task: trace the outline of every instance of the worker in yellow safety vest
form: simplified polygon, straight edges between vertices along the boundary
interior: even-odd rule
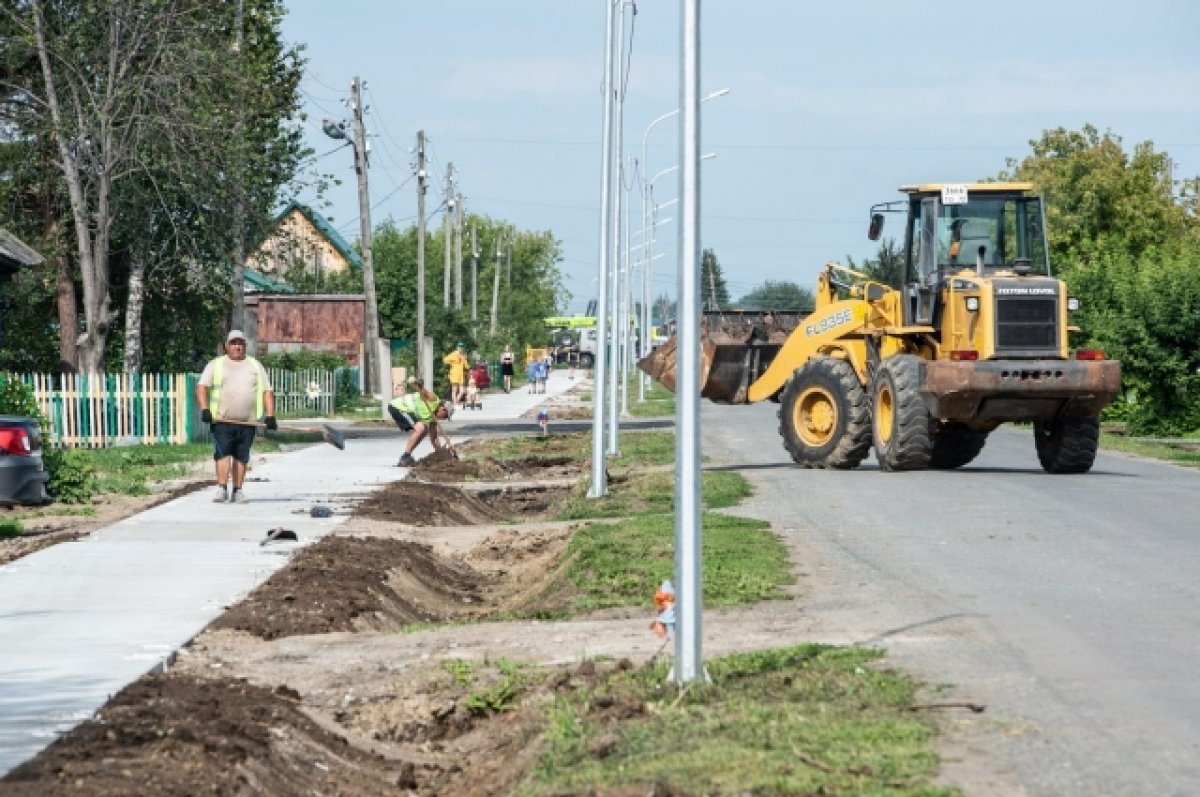
[[[401,467],[410,467],[416,463],[411,453],[427,434],[435,450],[448,449],[452,454],[454,450],[448,439],[444,441],[439,438],[438,429],[439,422],[449,420],[453,413],[453,404],[449,402],[442,402],[436,394],[424,387],[423,381],[415,377],[408,380],[408,385],[412,390],[392,400],[388,406],[389,413],[401,431],[410,433],[404,453],[397,464]]]
[[[275,398],[267,373],[259,361],[246,355],[246,336],[239,329],[228,332],[225,344],[226,355],[214,358],[207,364],[196,387],[196,397],[201,409],[201,420],[210,425],[214,444],[214,460],[218,489],[212,500],[218,503],[245,503],[247,499],[242,489],[250,456],[250,450],[261,418],[266,429],[276,429]]]

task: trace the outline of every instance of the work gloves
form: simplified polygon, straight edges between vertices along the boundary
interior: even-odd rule
[[[200,417],[203,423],[211,425],[213,422],[213,417],[211,413],[210,409],[206,408],[201,411]]]
[[[276,430],[278,427],[278,425],[275,417],[270,415],[265,417],[264,422],[267,430]]]

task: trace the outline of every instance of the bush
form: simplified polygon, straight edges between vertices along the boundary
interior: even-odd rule
[[[57,501],[69,504],[87,503],[96,492],[96,476],[90,455],[86,451],[77,449],[68,450],[43,448],[43,456],[49,475],[47,490]]]
[[[321,370],[334,371],[348,367],[345,358],[335,352],[322,351],[297,350],[268,354],[258,358],[264,367],[291,371],[308,370]]]
[[[359,405],[360,393],[352,370],[348,368],[342,368],[335,373],[335,410],[341,412],[353,410]]]
[[[46,420],[41,418],[32,389],[19,380],[9,375],[0,374],[0,414],[4,414],[39,418],[44,426]]]

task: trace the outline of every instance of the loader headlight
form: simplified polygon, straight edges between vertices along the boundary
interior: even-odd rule
[[[966,297],[965,304],[966,309],[971,312],[975,312],[979,310],[980,305],[978,297],[972,297]]]
[[[1069,297],[1067,300],[1067,310],[1070,312],[1077,312],[1080,308],[1080,302],[1078,298],[1074,297]]]

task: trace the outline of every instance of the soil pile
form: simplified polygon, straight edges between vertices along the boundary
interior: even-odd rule
[[[389,484],[370,496],[355,508],[353,517],[419,526],[450,526],[492,524],[503,522],[506,518],[475,495],[455,488],[409,480]]]
[[[268,641],[287,636],[361,630],[393,630],[416,623],[442,622],[479,612],[483,599],[480,591],[488,582],[487,576],[433,554],[428,546],[394,539],[327,537],[299,552],[290,564],[211,624],[209,628],[243,631]]]
[[[459,459],[448,451],[439,450],[418,461],[411,473],[419,480],[438,483],[458,483],[470,481],[488,482],[536,479],[541,480],[573,479],[585,472],[583,465],[577,458],[552,452],[517,459],[499,460],[489,458]]]

